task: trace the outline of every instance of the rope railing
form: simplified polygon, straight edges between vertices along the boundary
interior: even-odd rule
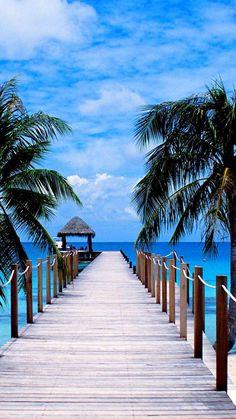
[[[230,298],[235,302],[236,302],[236,297],[234,296],[233,295],[226,287],[225,285],[221,285],[223,289]]]
[[[178,271],[180,271],[182,270],[178,267],[172,264],[171,266],[173,266],[171,267]]]
[[[216,390],[227,390],[227,348],[228,334],[228,313],[227,309],[228,303],[228,297],[236,303],[236,297],[226,288],[226,277],[221,276],[217,276],[215,285],[210,283],[204,279],[203,268],[198,266],[194,266],[194,275],[191,271],[188,264],[184,261],[184,257],[179,257],[175,250],[165,256],[155,255],[149,256],[149,254],[141,252],[137,253],[137,275],[142,283],[155,299],[157,304],[161,304],[162,312],[166,312],[169,316],[169,323],[175,323],[175,318],[176,302],[179,306],[179,333],[181,338],[188,339],[187,330],[188,317],[190,314],[190,302],[189,293],[192,292],[191,306],[191,311],[194,316],[193,340],[194,358],[203,358],[203,334],[205,330],[205,296],[204,287],[215,290],[216,294],[216,366]],[[167,258],[171,255],[174,256],[167,267]],[[178,282],[176,282],[177,272],[180,273]],[[176,266],[175,261],[180,263]],[[178,298],[176,300],[176,289]],[[169,298],[166,297],[169,293]]]
[[[8,281],[6,283],[2,284],[0,284],[0,287],[4,287],[8,286],[11,282],[15,271],[13,269],[12,271]]]
[[[32,269],[38,268],[41,264],[40,262],[36,265],[32,266]]]
[[[199,280],[206,286],[209,288],[216,289],[216,286],[212,285],[208,283],[199,275],[198,276]]]
[[[18,277],[20,277],[27,273],[29,269],[29,266],[27,266],[25,270],[23,272],[19,273],[18,272]]]
[[[194,282],[194,278],[191,277],[187,275],[186,271],[184,270],[186,269],[181,270],[183,271],[183,274],[185,278],[192,281],[193,282]]]
[[[166,270],[169,271],[169,266],[168,268],[165,261],[163,261],[163,265]]]
[[[66,288],[68,284],[73,284],[73,280],[78,276],[78,267],[79,257],[77,252],[73,251],[68,254],[71,258],[64,259],[64,265],[66,269],[58,270],[57,262],[57,255],[54,255],[53,261],[50,263],[50,256],[46,256],[46,260],[38,259],[37,263],[33,266],[31,260],[26,260],[26,269],[22,272],[18,272],[18,264],[13,264],[11,274],[7,282],[0,284],[0,287],[6,287],[10,284],[11,302],[11,337],[18,338],[18,326],[19,322],[18,315],[18,300],[19,296],[18,289],[18,280],[27,273],[25,286],[27,323],[33,323],[34,320],[33,315],[33,281],[37,280],[37,294],[38,312],[43,312],[44,308],[43,303],[43,290],[46,288],[46,303],[48,304],[52,302],[51,293],[53,289],[53,297],[56,298],[60,292],[63,292],[63,288]],[[33,269],[37,269],[35,274],[37,277],[33,277]],[[51,268],[53,268],[53,277],[51,274]],[[43,285],[44,280],[47,286]],[[46,264],[45,268],[42,266]],[[45,272],[43,275],[43,269]]]

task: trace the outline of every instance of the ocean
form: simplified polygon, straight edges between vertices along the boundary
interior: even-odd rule
[[[164,255],[168,254],[171,250],[175,250],[179,256],[183,256],[185,262],[189,264],[190,271],[193,271],[195,265],[203,267],[203,277],[209,284],[215,284],[215,279],[216,275],[226,275],[229,279],[230,265],[230,248],[229,243],[218,243],[218,254],[216,258],[212,258],[203,255],[203,247],[202,243],[194,242],[189,243],[185,242],[174,246],[169,246],[168,243],[153,243],[150,250],[153,253]],[[205,288],[205,330],[207,335],[211,342],[215,342],[215,290],[210,288]],[[134,244],[130,242],[93,242],[93,249],[102,251],[109,250],[118,250],[122,249],[132,262],[136,264],[136,254]],[[10,295],[9,293],[10,287],[7,288],[8,305],[4,309],[0,311],[0,345],[4,344],[10,337]],[[27,252],[34,266],[39,257],[45,258],[46,254],[42,254],[42,251],[36,248],[30,243],[24,243]],[[21,328],[26,322],[26,306],[25,295],[22,290],[19,296],[19,324]],[[37,287],[36,268],[33,271],[33,296],[34,302],[33,306],[34,314],[37,314]],[[80,242],[67,243],[77,247],[86,246],[86,243]],[[45,305],[46,295],[45,273],[43,279],[44,283],[43,292]],[[190,285],[190,296],[191,294],[191,283]],[[179,280],[178,276],[177,281]]]

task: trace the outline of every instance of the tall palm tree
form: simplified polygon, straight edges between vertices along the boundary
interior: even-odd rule
[[[12,263],[19,263],[23,270],[28,257],[17,233],[25,233],[34,244],[42,249],[50,248],[56,250],[53,240],[41,223],[41,221],[50,219],[60,200],[69,198],[81,206],[81,202],[65,178],[56,171],[34,167],[41,161],[51,144],[58,134],[62,135],[70,132],[69,126],[60,119],[53,117],[41,112],[31,115],[27,113],[17,93],[16,79],[12,79],[0,87],[0,270],[2,281],[8,277]],[[5,300],[4,288],[0,286],[0,306]],[[24,285],[23,279],[20,285]]]
[[[217,252],[216,241],[229,236],[231,245],[231,292],[236,296],[236,155],[235,151],[236,143],[236,90],[229,95],[220,79],[207,89],[206,93],[188,97],[182,100],[161,103],[153,106],[147,106],[138,119],[136,125],[136,139],[139,145],[146,146],[152,141],[157,144],[148,154],[146,163],[147,171],[142,180],[136,185],[134,193],[134,200],[143,223],[143,227],[137,239],[137,243],[149,243],[153,238],[158,237],[162,228],[173,228],[173,233],[170,240],[172,244],[178,242],[182,236],[193,231],[200,223],[205,252]],[[236,333],[236,304],[230,299],[229,312],[229,323],[230,341],[229,348],[233,345]]]

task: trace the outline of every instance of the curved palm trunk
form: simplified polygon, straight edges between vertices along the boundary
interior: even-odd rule
[[[230,290],[233,295],[236,295],[236,202],[233,201],[232,210],[230,215],[231,235],[230,239],[231,239],[230,249],[231,265],[231,275]],[[236,303],[230,298],[228,315],[229,327],[229,340],[228,344],[229,346],[229,351],[233,346],[235,341],[236,335]],[[234,197],[234,201],[236,200]]]

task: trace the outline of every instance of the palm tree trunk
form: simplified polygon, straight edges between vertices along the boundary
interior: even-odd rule
[[[233,201],[232,210],[230,216],[231,238],[230,249],[231,267],[230,272],[231,270],[231,275],[230,290],[233,295],[236,295],[236,203],[236,199],[234,196]],[[230,298],[228,316],[229,338],[228,343],[229,351],[233,346],[235,341],[236,335],[236,303]]]

